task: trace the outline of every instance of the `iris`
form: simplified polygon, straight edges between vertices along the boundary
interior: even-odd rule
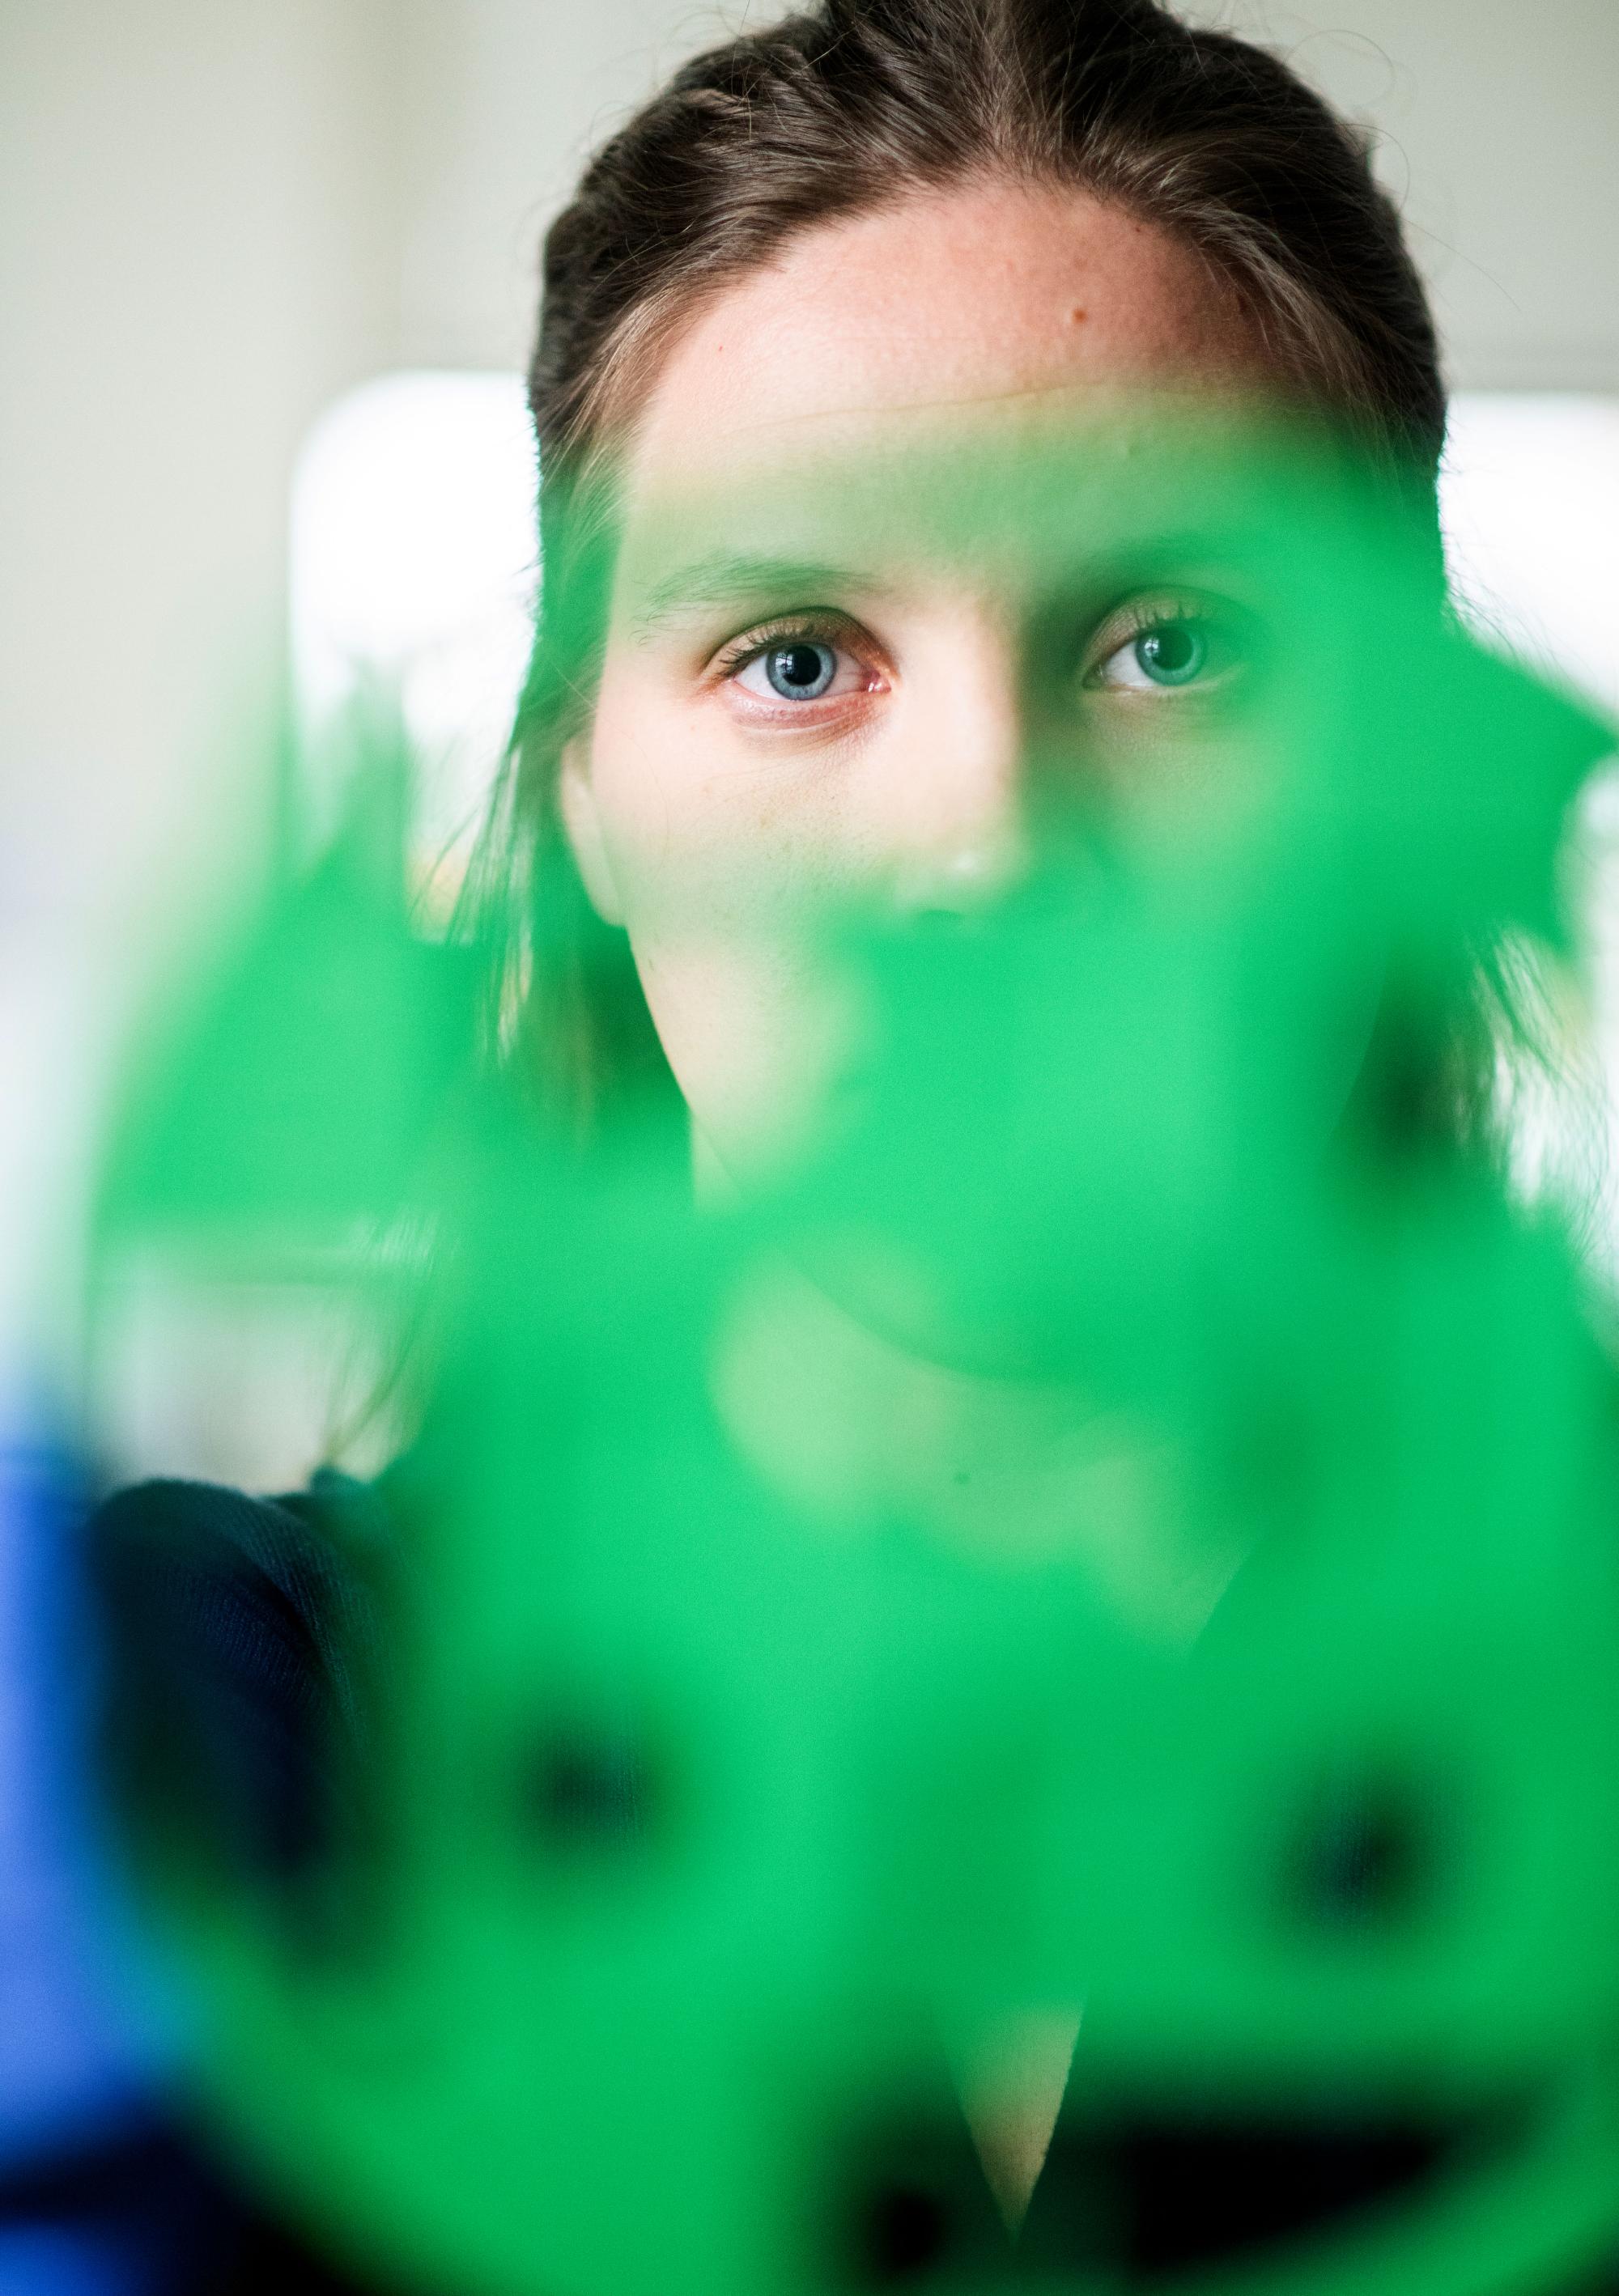
[[[827,691],[836,672],[836,653],[830,646],[802,639],[771,649],[764,659],[765,674],[773,690],[785,698],[793,700],[814,700]]]
[[[1140,669],[1153,682],[1165,685],[1181,685],[1196,676],[1204,667],[1208,652],[1208,641],[1198,630],[1183,621],[1158,625],[1138,636],[1132,649]]]

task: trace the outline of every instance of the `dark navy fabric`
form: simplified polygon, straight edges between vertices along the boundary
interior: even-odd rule
[[[108,1637],[107,1738],[110,1758],[137,1818],[168,1816],[242,1878],[292,1886],[340,1850],[345,1827],[353,1828],[380,1639],[374,1584],[355,1560],[376,1536],[380,1502],[367,1488],[327,1472],[305,1494],[259,1501],[220,1487],[174,1481],[151,1482],[119,1493],[98,1512],[91,1541]]]
[[[380,1533],[381,1503],[366,1487],[323,1472],[306,1493],[259,1501],[222,1488],[168,1480],[120,1491],[92,1517],[86,1547],[98,1600],[103,1759],[127,1798],[134,1838],[159,1814],[238,1873],[246,1887],[294,1891],[334,1854],[349,1810],[340,1782],[359,1773],[378,1633],[374,1590],[351,1557]],[[0,2296],[18,2287],[48,2296],[386,2296],[343,2274],[267,2212],[198,2136],[153,2100],[142,2114],[0,2169]]]
[[[374,1490],[325,1474],[305,1494],[262,1502],[205,1485],[154,1482],[120,1494],[99,1512],[93,1542],[110,1628],[111,1720],[129,1757],[137,1800],[144,1782],[178,1801],[189,1833],[257,1890],[299,1894],[337,1862],[363,1815],[341,1780],[361,1775],[382,1665],[378,1573],[364,1562],[389,1552],[384,1503]],[[1408,2146],[1319,2141],[1291,2127],[1269,2133],[1224,2128],[1134,2131],[1104,2158],[1096,2143],[1057,2140],[1025,2225],[1019,2270],[982,2187],[981,2276],[1048,2288],[1090,2268],[1099,2190],[1112,2194],[1106,2266],[1124,2286],[1172,2285],[1179,2272],[1336,2220],[1345,2202],[1399,2189],[1420,2164]],[[5,2235],[58,2276],[38,2282],[43,2296],[389,2296],[346,2277],[244,2198],[193,2141],[156,2124],[100,2150],[53,2161],[0,2185],[0,2296],[7,2296]],[[951,2205],[983,2184],[965,2123],[951,2122],[939,2161],[905,2160],[877,2196],[882,2271],[858,2284],[950,2285],[947,2277],[916,2271],[916,2198],[940,2176]],[[1619,2296],[1619,2276],[1601,2270],[1560,2296]],[[117,2259],[121,2277],[97,2280],[97,2258]]]
[[[292,2235],[260,2214],[179,2129],[154,2117],[96,2146],[72,2151],[15,2169],[0,2182],[0,2296],[383,2296],[337,2274]]]

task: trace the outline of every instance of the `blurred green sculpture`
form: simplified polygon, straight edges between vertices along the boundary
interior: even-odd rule
[[[226,2143],[336,2251],[410,2284],[517,2296],[826,2296],[1000,2285],[1468,2296],[1561,2289],[1619,2244],[1619,1413],[1559,1218],[1512,1202],[1490,1136],[1492,1046],[1476,1018],[1479,977],[1507,932],[1555,939],[1552,865],[1565,814],[1605,732],[1461,636],[1396,504],[1324,445],[1176,416],[1130,436],[980,436],[789,492],[788,522],[993,570],[1031,630],[1061,619],[1067,537],[1170,570],[1219,555],[1243,630],[1243,675],[1124,758],[1086,748],[1030,648],[1031,857],[1019,883],[957,930],[894,920],[840,894],[809,921],[848,1021],[794,1152],[697,1206],[678,1106],[645,1099],[584,1148],[513,1081],[487,996],[508,955],[481,936],[425,946],[363,829],[272,903],[203,1011],[142,1079],[110,1170],[102,1267],[156,1249],[226,1274],[320,1267],[409,1359],[399,1452],[374,1486],[328,1484],[322,1527],[371,1624],[312,1778],[298,1855],[256,1861],[195,1752],[134,1720],[121,1773],[144,1890],[196,1998],[198,2087]],[[1078,2043],[1028,2211],[1006,2204],[964,2105],[964,2062],[1031,2011],[1078,2021]],[[670,505],[681,545],[727,507]],[[140,1627],[113,1616],[140,1687]]]

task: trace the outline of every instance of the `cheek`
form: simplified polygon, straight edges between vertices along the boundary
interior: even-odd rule
[[[644,991],[662,1044],[695,1120],[727,1164],[752,1174],[777,1161],[801,1139],[850,1038],[845,1004],[826,955],[828,898],[849,879],[850,788],[803,757],[750,754],[711,703],[683,706],[625,678],[604,681],[592,737],[591,781],[601,833]]]
[[[633,938],[711,929],[717,918],[768,907],[767,890],[801,872],[806,846],[803,791],[764,762],[737,754],[738,745],[713,701],[673,698],[647,681],[629,676],[604,679],[592,738],[591,777],[603,836]]]
[[[662,1046],[696,1124],[736,1176],[756,1180],[779,1169],[801,1151],[851,1048],[852,1009],[831,970],[815,954],[784,939],[771,943],[716,935],[636,952],[643,988]]]
[[[594,715],[590,743],[589,780],[601,839],[628,921],[631,922],[660,883],[659,854],[675,855],[691,838],[682,818],[692,804],[686,751],[689,736],[674,713],[649,706],[649,697],[634,681],[614,676],[610,668],[602,683]]]

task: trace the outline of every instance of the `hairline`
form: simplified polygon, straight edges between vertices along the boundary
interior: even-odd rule
[[[1261,365],[1284,390],[1327,413],[1367,423],[1392,454],[1409,452],[1381,407],[1353,334],[1328,300],[1303,283],[1259,233],[1244,233],[1241,245],[1220,244],[1220,234],[1156,209],[1153,202],[1049,163],[1023,164],[1004,155],[908,177],[878,199],[855,200],[785,227],[768,245],[704,268],[701,262],[654,288],[631,305],[601,346],[591,381],[549,447],[549,454],[588,479],[612,455],[626,467],[632,462],[639,427],[663,367],[680,340],[726,294],[778,261],[796,243],[819,231],[978,185],[1014,185],[1072,193],[1131,217],[1196,258],[1236,298],[1237,316],[1262,351]],[[545,486],[547,443],[541,433],[540,482]]]

